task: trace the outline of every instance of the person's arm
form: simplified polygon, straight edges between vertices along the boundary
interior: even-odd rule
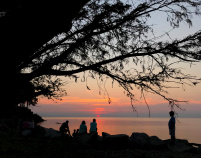
[[[175,121],[176,123],[175,118],[175,116],[172,120],[172,124],[174,128],[175,126]]]
[[[173,129],[175,126],[175,119],[173,117],[170,119],[169,128],[169,129]]]
[[[170,129],[171,129],[171,117],[168,123],[169,130]]]
[[[70,136],[71,136],[69,128],[67,129]]]

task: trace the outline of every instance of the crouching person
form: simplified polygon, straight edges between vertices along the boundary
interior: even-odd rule
[[[59,129],[62,134],[62,136],[66,137],[68,135],[69,138],[71,136],[68,124],[69,122],[67,119],[66,122],[63,123],[60,127],[60,129]]]

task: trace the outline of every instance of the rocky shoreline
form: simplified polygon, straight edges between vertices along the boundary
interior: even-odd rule
[[[91,134],[87,133],[82,135],[77,135],[73,137],[62,136],[60,132],[54,129],[50,128],[45,128],[36,124],[35,128],[31,132],[21,131],[16,128],[9,128],[4,126],[6,122],[1,119],[0,126],[0,157],[30,157],[40,157],[44,158],[48,157],[94,157],[102,157],[100,158],[109,157],[133,157],[152,158],[163,157],[168,158],[172,157],[181,158],[185,158],[189,157],[194,158],[201,157],[201,144],[190,143],[186,140],[177,139],[174,146],[169,145],[171,140],[162,140],[155,136],[149,136],[145,133],[141,133],[133,132],[130,136],[125,134],[111,135],[105,132],[103,132],[101,136],[95,133]],[[41,117],[32,113],[31,117],[37,122],[44,121]],[[10,121],[11,126],[15,122]]]
[[[97,135],[96,133],[92,134],[87,133],[82,135],[78,135],[74,137],[63,137],[60,132],[51,128],[45,128],[40,126],[36,126],[33,131],[31,135],[27,136],[22,136],[20,132],[15,131],[5,132],[0,131],[0,157],[40,157],[44,158],[48,157],[86,157],[88,158],[93,157],[98,157],[102,158],[107,157],[130,157],[153,158],[157,158],[161,157],[168,158],[172,157],[179,158],[185,158],[189,157],[193,158],[197,158],[201,157],[201,146],[196,147],[194,146],[186,140],[177,139],[175,146],[170,146],[170,140],[162,140],[155,136],[149,136],[145,133],[139,133],[133,132],[130,136],[123,134],[113,135],[103,132],[101,136]]]
[[[162,140],[160,139],[156,136],[149,136],[145,133],[142,133],[134,132],[129,136],[125,134],[111,135],[103,131],[102,136],[98,135],[95,133],[92,134],[88,133],[82,135],[78,135],[74,138],[78,144],[86,145],[91,143],[92,142],[100,143],[104,145],[115,146],[125,146],[128,144],[135,147],[135,148],[146,149],[167,150],[169,150],[177,152],[186,152],[197,153],[201,153],[201,148],[200,144],[190,143],[187,140],[177,139],[174,146],[168,145],[170,144],[170,140]],[[39,132],[35,131],[35,137],[44,138],[62,138],[62,136],[60,132],[51,128],[46,128],[39,126],[37,127]]]
[[[27,158],[25,157],[34,158],[40,158],[62,157],[71,158],[75,157],[98,158],[128,158],[132,157],[139,158],[174,158],[201,158],[201,144],[190,143],[186,140],[177,139],[174,146],[169,145],[171,140],[162,140],[155,136],[149,136],[145,133],[141,133],[133,132],[130,136],[125,134],[112,135],[105,132],[103,132],[101,136],[95,133],[91,134],[87,133],[82,135],[77,135],[73,137],[64,136],[58,131],[54,129],[50,128],[45,128],[41,126],[37,125],[30,131],[22,131],[18,128],[19,120],[22,119],[27,119],[32,120],[36,123],[44,121],[39,115],[35,114],[28,109],[22,107],[18,107],[16,115],[13,115],[12,118],[0,118],[0,158],[14,157]]]
[[[115,135],[111,135],[107,133],[103,132],[101,136],[94,134],[89,134],[79,135],[75,137],[63,137],[59,131],[49,128],[50,129],[39,126],[36,126],[32,134],[28,136],[22,136],[20,132],[15,131],[5,132],[0,131],[0,157],[26,157],[33,158],[37,157],[41,158],[58,157],[72,157],[103,158],[112,157],[124,158],[128,157],[151,158],[157,158],[161,157],[168,158],[185,158],[189,157],[193,158],[197,158],[201,157],[200,146],[197,148],[193,147],[187,140],[177,140],[175,146],[169,146],[169,140],[161,140],[155,136],[149,136],[145,133],[133,133],[129,136],[124,134]]]

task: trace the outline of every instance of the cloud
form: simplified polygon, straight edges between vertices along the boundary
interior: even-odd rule
[[[191,100],[190,99],[189,104],[193,103],[194,104],[200,104],[201,106],[201,101],[197,100]]]
[[[71,103],[78,104],[83,104],[98,105],[109,105],[109,103],[107,102],[109,102],[108,98],[88,98],[72,97],[67,97],[63,98],[61,99],[63,100],[55,102],[51,100],[46,99],[44,98],[45,99],[40,99],[40,104],[45,104],[43,105],[56,104],[54,105],[63,104],[73,104]],[[120,99],[121,98],[112,98],[114,97],[110,98],[112,103],[118,103]]]
[[[116,97],[111,97],[112,102],[110,105],[108,102],[108,97],[104,98],[103,96],[97,96],[90,97],[83,96],[75,97],[69,97],[71,96],[64,97],[62,101],[55,102],[44,98],[40,100],[38,106],[34,110],[37,114],[42,114],[42,116],[93,116],[97,115],[104,116],[131,116],[131,117],[136,115],[136,113],[133,113],[132,107],[129,98],[121,98],[120,96]],[[149,105],[151,112],[151,117],[169,117],[168,112],[171,110],[169,105],[166,100],[149,97],[147,97],[146,100]],[[201,101],[194,98],[191,99],[188,104],[181,104],[182,109],[183,107],[187,111],[182,111],[176,108],[176,111],[186,117],[196,117],[201,116]],[[148,117],[149,112],[147,106],[143,100],[140,102],[134,102],[134,107],[137,109],[139,117]],[[185,100],[182,98],[178,98],[178,100]]]

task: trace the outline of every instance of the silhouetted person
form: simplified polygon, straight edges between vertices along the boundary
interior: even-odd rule
[[[76,134],[79,134],[79,129],[77,129]]]
[[[33,120],[26,119],[22,124],[22,135],[25,136],[30,136],[32,134],[34,127],[35,127],[34,122]]]
[[[168,124],[169,128],[169,133],[171,136],[171,141],[170,145],[174,145],[175,143],[175,121],[174,112],[172,111],[170,111],[169,114],[171,118],[170,119]]]
[[[93,119],[93,122],[90,123],[90,128],[89,132],[92,133],[93,132],[97,132],[97,126],[96,119]]]
[[[64,135],[68,133],[70,135],[68,136],[72,136],[70,134],[69,126],[68,125],[69,121],[68,120],[62,124],[60,128],[60,132]]]
[[[86,123],[87,122],[83,121],[82,122],[79,129],[79,134],[82,134],[87,133],[87,128]]]
[[[74,129],[74,131],[72,135],[74,137],[78,136],[77,135],[76,129]]]

